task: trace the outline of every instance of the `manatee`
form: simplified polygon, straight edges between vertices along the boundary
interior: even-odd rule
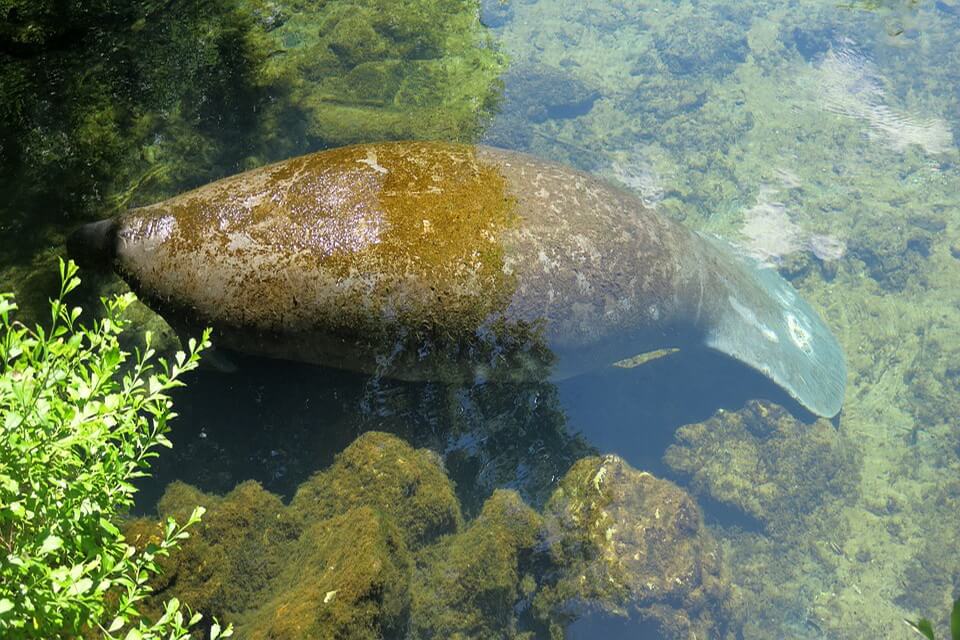
[[[107,265],[125,279],[144,301],[176,327],[213,327],[215,345],[251,354],[302,361],[409,380],[563,379],[641,354],[664,349],[714,349],[763,373],[814,414],[831,417],[842,408],[846,374],[842,349],[817,313],[775,272],[647,208],[636,196],[590,175],[524,154],[481,146],[434,142],[396,142],[350,146],[310,154],[234,175],[166,200],[78,228],[67,243],[77,263]]]

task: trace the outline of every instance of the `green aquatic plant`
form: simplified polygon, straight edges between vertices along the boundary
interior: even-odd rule
[[[932,623],[927,618],[922,618],[916,621],[905,620],[905,623],[921,635],[931,640],[935,640],[935,636]],[[951,614],[950,621],[951,640],[960,640],[960,597],[954,602]]]
[[[500,96],[499,76],[506,68],[506,60],[480,22],[478,0],[417,0],[401,3],[384,0],[345,0],[317,3],[289,1],[287,19],[266,35],[272,46],[272,54],[264,63],[261,78],[277,98],[263,107],[264,141],[269,149],[284,148],[288,156],[305,150],[294,145],[303,140],[311,148],[387,139],[438,139],[475,141],[497,109]]]
[[[174,414],[169,392],[182,384],[181,375],[195,368],[208,337],[190,343],[188,353],[178,352],[172,362],[156,359],[147,334],[145,349],[132,358],[120,348],[118,339],[127,324],[122,313],[134,300],[133,293],[104,299],[104,316],[89,328],[78,323],[82,309],[68,307],[62,299],[80,284],[75,264],[60,261],[60,295],[51,302],[49,327],[29,328],[13,318],[17,307],[11,294],[0,294],[0,636],[11,640],[96,634],[108,638],[186,638],[201,617],[184,609],[176,598],[166,602],[159,617],[151,623],[141,617],[136,607],[151,592],[146,581],[157,572],[157,558],[167,555],[189,536],[187,529],[200,520],[204,510],[195,508],[183,524],[167,518],[157,542],[137,551],[119,530],[118,520],[133,504],[135,478],[146,476],[158,446],[171,447],[166,435]],[[211,637],[231,635],[214,622]]]
[[[0,0],[0,174],[0,227],[6,231],[1,261],[19,260],[50,239],[35,229],[122,208],[137,200],[157,198],[214,177],[226,167],[239,164],[247,154],[260,96],[254,73],[267,53],[257,45],[262,31],[255,17],[237,0],[186,3],[151,0],[30,0]],[[34,230],[28,234],[17,233],[26,227]]]

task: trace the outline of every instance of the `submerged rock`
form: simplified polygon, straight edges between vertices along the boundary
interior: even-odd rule
[[[447,478],[439,456],[426,449],[416,450],[395,436],[379,432],[369,432],[360,436],[338,457],[332,467],[316,474],[300,486],[290,505],[291,510],[300,518],[308,522],[336,516],[355,506],[368,506],[386,515],[397,524],[408,547],[415,549],[441,535],[455,532],[462,524],[462,515],[451,481]]]
[[[634,469],[620,458],[612,455],[581,459],[565,476],[548,504],[545,515],[551,557],[558,570],[556,583],[540,591],[534,602],[536,615],[549,623],[552,638],[562,637],[562,628],[583,614],[636,619],[655,623],[666,638],[716,637],[723,632],[729,615],[730,586],[722,561],[720,549],[704,526],[700,510],[692,498],[673,483]]]
[[[197,504],[208,508],[204,517],[172,557],[161,560],[163,573],[152,582],[156,595],[146,603],[145,612],[160,615],[163,600],[178,597],[205,615],[235,624],[238,637],[279,640],[402,637],[409,628],[414,637],[500,638],[517,636],[516,603],[529,595],[535,583],[529,572],[532,553],[540,537],[541,518],[512,491],[497,491],[485,504],[480,515],[464,530],[459,503],[436,455],[426,450],[416,450],[394,436],[369,431],[348,447],[331,467],[303,483],[289,506],[254,482],[245,482],[222,498],[179,482],[171,483],[157,507],[161,521],[170,515],[183,522]],[[143,518],[129,522],[125,532],[131,543],[143,546],[159,540],[160,522]]]
[[[309,146],[332,146],[374,139],[432,138],[473,139],[498,102],[498,77],[505,65],[480,20],[476,3],[471,0],[396,2],[380,0],[349,0],[345,2],[294,3],[267,36],[273,50],[262,71],[263,80],[282,97],[276,106],[268,105],[265,118],[277,132],[300,131]],[[288,145],[292,141],[278,132],[278,145]]]
[[[484,143],[503,148],[529,150],[534,140],[534,125],[543,123],[548,120],[561,120],[574,118],[588,114],[601,95],[597,88],[563,69],[538,63],[520,61],[512,63],[508,71],[502,76],[503,92],[502,102],[496,117],[485,131],[483,139]]]
[[[485,26],[491,28],[499,28],[504,26],[512,20],[514,16],[513,4],[508,0],[480,0],[480,22]]]
[[[675,471],[689,478],[693,492],[733,507],[760,522],[770,531],[776,532],[803,524],[808,527],[814,525],[807,516],[824,513],[825,508],[839,507],[856,497],[862,461],[858,450],[825,419],[806,426],[782,408],[769,402],[751,401],[742,410],[735,412],[721,411],[707,421],[682,427],[676,434],[676,443],[667,450],[664,460]]]
[[[330,467],[304,483],[288,506],[253,482],[245,482],[224,497],[214,496],[179,482],[172,483],[157,507],[162,520],[169,515],[183,521],[197,504],[209,510],[172,557],[162,560],[164,573],[151,582],[155,592],[144,607],[147,613],[160,614],[163,601],[176,596],[202,613],[235,624],[238,637],[260,640],[304,640],[316,638],[438,638],[481,639],[563,637],[571,623],[583,617],[654,624],[666,638],[722,637],[731,621],[730,588],[718,547],[706,529],[695,501],[673,484],[632,468],[616,456],[588,457],[576,462],[552,495],[542,516],[528,506],[515,490],[494,490],[475,519],[464,526],[459,504],[435,454],[414,449],[394,436],[371,431],[355,440]],[[158,538],[160,522],[143,518],[129,523],[125,533],[134,544],[144,545]]]
[[[731,21],[710,17],[697,15],[686,18],[680,27],[667,30],[656,40],[656,48],[661,58],[671,73],[679,75],[698,74],[708,74],[714,77],[721,77],[730,73],[740,64],[744,62],[749,49],[744,27]]]
[[[164,599],[174,594],[195,609],[211,616],[230,619],[255,604],[266,591],[271,580],[280,572],[286,556],[299,535],[299,527],[288,519],[279,497],[266,491],[257,482],[247,481],[223,497],[204,493],[192,486],[177,481],[171,484],[158,505],[160,522],[171,516],[183,523],[197,505],[208,509],[201,522],[190,529],[191,537],[182,542],[180,549],[169,557],[159,559],[163,572],[153,583],[154,588]],[[159,540],[160,524],[148,519],[139,519],[128,525],[124,533],[132,544],[143,546]]]
[[[406,625],[410,599],[408,587],[412,561],[401,532],[390,519],[367,506],[352,509],[341,515],[311,524],[304,532],[286,560],[283,572],[272,585],[273,596],[261,606],[246,613],[238,623],[239,636],[256,640],[289,640],[315,638],[375,639],[385,637],[397,637]]]
[[[441,543],[427,549],[418,556],[418,569],[413,580],[413,607],[410,631],[412,638],[448,638],[497,639],[518,637],[515,607],[536,584],[530,573],[532,558],[541,533],[542,518],[523,502],[515,491],[498,490],[486,502],[480,515],[461,533],[445,538]]]

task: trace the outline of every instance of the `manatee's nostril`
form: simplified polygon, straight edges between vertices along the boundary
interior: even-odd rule
[[[67,249],[69,257],[75,261],[80,268],[102,270],[111,270],[115,255],[116,223],[114,219],[109,219],[83,225],[74,231],[67,239]]]

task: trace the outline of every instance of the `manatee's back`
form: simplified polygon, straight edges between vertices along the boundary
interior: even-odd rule
[[[318,328],[335,333],[363,335],[381,331],[387,321],[408,325],[461,322],[470,325],[508,303],[513,282],[502,270],[503,250],[500,240],[503,229],[520,221],[501,175],[477,160],[469,146],[386,144],[350,147],[300,157],[222,180],[161,203],[133,211],[123,218],[119,235],[118,258],[125,276],[132,277],[152,299],[189,301],[200,320],[273,332],[296,332]]]
[[[525,155],[479,147],[438,143],[390,143],[342,148],[301,157],[222,180],[155,205],[134,210],[122,218],[118,236],[118,261],[122,271],[148,298],[162,304],[188,306],[198,321],[280,334],[320,331],[347,337],[380,335],[387,326],[464,336],[504,323],[537,324],[550,347],[591,348],[616,334],[648,324],[662,325],[678,304],[676,246],[690,235],[685,230],[646,212],[637,199],[584,174]]]

